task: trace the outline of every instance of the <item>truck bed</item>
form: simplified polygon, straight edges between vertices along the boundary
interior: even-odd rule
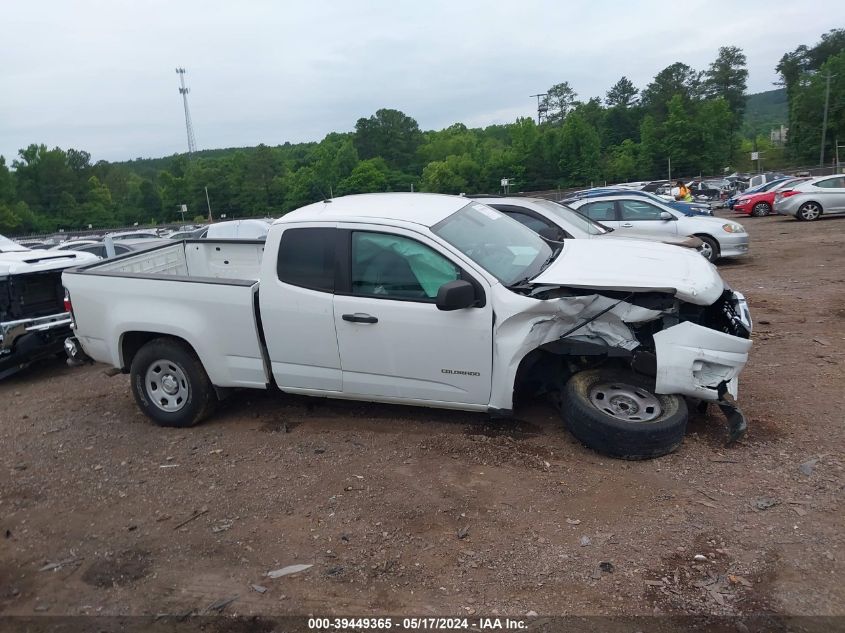
[[[74,305],[76,333],[88,354],[95,360],[128,370],[124,357],[127,343],[134,336],[161,335],[181,338],[194,349],[215,386],[265,388],[269,381],[260,344],[257,307],[258,275],[265,243],[239,240],[198,240],[175,243],[65,271],[62,280]]]
[[[129,274],[146,277],[182,277],[257,281],[264,249],[264,241],[230,240],[186,240],[99,262],[85,268],[85,272],[106,273],[124,275]]]

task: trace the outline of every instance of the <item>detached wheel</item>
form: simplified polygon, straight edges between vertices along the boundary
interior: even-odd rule
[[[211,412],[217,400],[213,387],[201,363],[193,351],[181,341],[169,338],[158,338],[144,345],[136,354],[131,364],[130,375],[133,394],[140,409],[159,426],[172,427],[187,427],[195,425]]]
[[[686,403],[682,396],[655,394],[652,381],[630,371],[600,369],[580,372],[570,378],[563,389],[562,416],[570,432],[586,446],[600,453],[621,459],[636,460],[653,458],[673,452],[683,442],[688,416]]]
[[[797,216],[800,220],[809,221],[817,220],[822,214],[822,208],[820,204],[813,202],[806,202],[798,210]]]
[[[768,203],[764,202],[758,202],[752,209],[751,215],[755,217],[760,217],[769,215],[771,212],[771,207]]]
[[[714,238],[704,235],[696,235],[703,243],[699,251],[702,256],[712,263],[719,257],[719,245]]]

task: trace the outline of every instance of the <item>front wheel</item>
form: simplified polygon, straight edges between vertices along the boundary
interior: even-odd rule
[[[751,215],[755,217],[759,217],[766,216],[771,212],[771,208],[769,204],[765,202],[756,203],[752,209]]]
[[[797,216],[800,220],[811,221],[818,219],[822,214],[822,208],[818,203],[812,202],[807,202],[799,208]]]
[[[715,239],[711,237],[702,235],[695,236],[702,240],[703,243],[699,251],[701,255],[711,262],[715,262],[719,255],[719,246]]]
[[[195,425],[209,413],[217,401],[214,389],[200,361],[191,348],[179,340],[168,338],[158,338],[144,345],[136,354],[131,364],[130,375],[133,394],[140,409],[159,426],[172,427],[187,427]]]
[[[655,394],[653,381],[631,371],[612,369],[597,369],[576,373],[567,382],[563,389],[561,409],[565,424],[573,435],[589,448],[612,457],[633,460],[654,458],[674,451],[683,442],[688,416],[686,401],[679,395]]]

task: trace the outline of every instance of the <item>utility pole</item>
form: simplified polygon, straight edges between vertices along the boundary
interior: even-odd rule
[[[187,94],[189,93],[189,89],[185,86],[185,82],[184,78],[185,70],[184,68],[176,68],[176,72],[179,76],[180,80],[180,85],[179,92],[183,98],[184,109],[186,125],[188,145],[188,154],[192,157],[197,148],[188,105]]]
[[[210,205],[210,201],[208,193],[207,187],[208,186],[204,187],[206,199],[207,199],[208,217],[210,223],[214,222],[213,221],[212,213]]]
[[[831,74],[828,70],[826,77],[825,101],[823,118],[819,166],[824,167],[824,155],[826,136],[826,132],[828,116],[829,101]]]
[[[538,126],[541,122],[541,117],[546,114],[548,109],[546,105],[541,104],[541,97],[547,96],[547,93],[538,93],[540,94],[530,95],[530,97],[537,97],[537,120]]]

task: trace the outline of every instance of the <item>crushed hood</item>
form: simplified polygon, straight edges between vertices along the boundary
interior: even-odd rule
[[[700,305],[709,305],[716,301],[724,289],[724,283],[714,266],[694,250],[664,244],[642,241],[608,240],[566,240],[562,251],[549,267],[530,282],[536,285],[552,285],[601,290],[636,291],[657,291],[670,292],[683,301]]]
[[[91,263],[98,261],[98,257],[90,253],[72,251],[28,250],[0,252],[0,276],[5,276],[59,270]]]

